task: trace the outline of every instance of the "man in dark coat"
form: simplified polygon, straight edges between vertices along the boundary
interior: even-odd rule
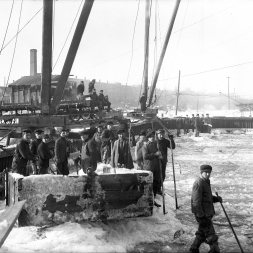
[[[177,133],[177,137],[181,137],[180,136],[182,125],[182,118],[181,117],[177,117],[176,120],[176,125]]]
[[[103,95],[103,90],[100,90],[100,92],[98,96],[98,104],[99,110],[104,110],[105,100],[104,93]]]
[[[36,137],[31,143],[30,147],[32,154],[36,156],[38,155],[37,150],[38,146],[41,144],[42,140],[42,135],[44,131],[40,129],[36,129],[35,132],[35,137]],[[31,165],[32,165],[33,170],[33,174],[39,174],[38,172],[39,168],[38,165],[38,161],[36,162],[32,161]]]
[[[90,134],[89,130],[84,130],[80,132],[80,134],[82,142],[81,157],[81,166],[83,170],[83,172],[87,174],[87,169],[90,169],[92,173],[93,172],[96,170],[97,166],[97,146],[95,141],[91,138],[90,139]]]
[[[161,186],[160,169],[159,159],[162,159],[162,153],[158,150],[157,143],[155,140],[155,131],[151,131],[145,135],[148,140],[147,143],[144,144],[142,148],[143,160],[144,160],[143,169],[146,170],[151,171],[153,174],[153,188],[154,198],[155,198],[157,193]],[[157,204],[154,200],[154,205],[158,207],[162,206],[158,204]]]
[[[69,174],[68,161],[69,154],[68,149],[68,144],[66,138],[67,130],[64,126],[61,130],[60,137],[56,140],[55,145],[55,157],[57,168],[57,172],[58,174],[67,175]]]
[[[146,135],[146,134],[145,130],[141,130],[139,136],[139,140],[136,144],[135,151],[135,156],[136,162],[138,166],[138,169],[143,170],[143,161],[142,148],[145,142],[147,142]]]
[[[194,125],[196,130],[195,135],[195,137],[199,137],[199,134],[201,130],[201,120],[199,116],[199,114],[197,114],[195,120],[195,125]]]
[[[109,164],[111,160],[111,155],[113,144],[115,140],[115,137],[113,132],[112,129],[113,122],[109,121],[108,123],[107,121],[107,129],[105,129],[102,133],[102,140],[101,149],[102,163]]]
[[[37,151],[39,158],[38,163],[39,173],[37,174],[47,174],[48,172],[49,165],[49,161],[52,157],[53,159],[53,152],[51,151],[50,150],[48,145],[47,145],[50,140],[50,138],[48,134],[45,134],[42,139],[42,141],[39,145],[37,149]]]
[[[220,197],[213,196],[212,193],[209,179],[211,174],[212,168],[210,165],[201,165],[200,170],[201,176],[197,178],[193,185],[192,191],[191,204],[191,209],[198,223],[198,229],[195,234],[196,236],[189,250],[192,253],[199,253],[199,249],[200,245],[204,242],[210,245],[210,253],[219,253],[220,251],[218,244],[218,237],[215,232],[212,221],[212,217],[214,216],[215,212],[213,203],[218,202],[222,202],[222,198]]]
[[[184,119],[184,134],[187,134],[189,132],[190,124],[190,119],[187,114],[186,117]]]
[[[195,117],[193,113],[192,115],[191,120],[191,127],[193,133],[194,131],[195,121]]]
[[[107,106],[107,112],[110,112],[111,106],[111,102],[110,102],[107,94],[104,98],[104,105]]]
[[[93,89],[91,96],[91,111],[94,111],[96,106],[98,106],[98,96],[96,92],[96,89]]]
[[[12,166],[13,172],[19,173],[20,174],[24,176],[28,176],[30,174],[27,174],[26,169],[27,164],[28,160],[34,161],[35,163],[38,159],[36,158],[38,157],[33,154],[32,153],[29,147],[29,144],[31,140],[31,130],[27,129],[24,129],[23,131],[23,135],[20,141],[17,145],[15,149],[13,157]]]
[[[143,93],[139,101],[141,106],[141,111],[144,112],[146,111],[146,106],[147,96],[146,98],[145,93]]]
[[[77,96],[78,100],[81,100],[83,98],[83,94],[85,89],[84,83],[82,80],[79,85],[77,87]]]
[[[92,93],[92,92],[94,88],[95,82],[97,80],[93,79],[89,84],[88,92],[91,93]]]
[[[167,156],[167,152],[169,148],[175,149],[175,144],[174,140],[173,135],[169,135],[168,138],[170,139],[166,139],[165,136],[165,132],[163,129],[159,129],[157,132],[157,141],[159,146],[159,150],[161,151],[163,157],[162,162],[162,171],[163,181],[165,180],[166,174]]]
[[[114,168],[124,168],[133,169],[134,167],[132,158],[130,150],[129,142],[125,137],[125,128],[122,128],[121,126],[117,132],[118,138],[119,139],[115,141],[113,147],[111,161],[111,166]]]
[[[97,128],[95,126],[95,122],[91,121],[93,122],[90,122],[90,127],[89,131],[90,135],[90,138],[93,138],[94,134],[97,132]]]
[[[97,162],[102,162],[101,154],[101,150],[102,138],[103,127],[102,125],[98,125],[97,127],[97,131],[93,136],[93,140],[96,142],[97,146],[97,154],[98,154],[97,158]]]
[[[106,122],[104,120],[100,120],[102,121],[99,121],[99,125],[102,125],[103,130],[107,129],[106,128]]]

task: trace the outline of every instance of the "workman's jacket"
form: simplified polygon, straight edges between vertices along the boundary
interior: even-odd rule
[[[219,201],[218,197],[212,195],[212,193],[209,179],[205,179],[201,176],[196,179],[196,180],[193,185],[192,191],[191,202],[191,207],[192,213],[196,214],[194,215],[200,217],[204,215],[207,217],[208,216],[213,216],[215,213],[214,207],[213,203],[218,202],[220,202]]]
[[[68,147],[68,143],[66,139],[66,138],[63,137],[59,137],[55,142],[55,152],[54,152],[55,154],[56,162],[59,163],[67,161],[67,160],[69,156]]]
[[[153,172],[156,170],[159,170],[159,161],[158,156],[155,156],[155,154],[158,150],[157,143],[156,141],[152,142],[149,142],[148,140],[148,142],[144,144],[142,148],[143,160],[144,164],[143,165],[143,169],[146,170]]]
[[[81,166],[85,174],[86,172],[87,174],[87,170],[90,166],[94,172],[95,171],[97,167],[97,154],[98,156],[97,150],[97,146],[96,142],[92,139],[88,139],[87,141],[83,142],[81,152]]]
[[[42,139],[36,139],[32,141],[30,145],[30,149],[32,154],[35,155],[37,155],[37,150],[38,146],[42,143]]]
[[[117,167],[118,164],[124,164],[125,166],[125,168],[132,169],[134,168],[133,162],[131,154],[128,140],[124,138],[123,140],[119,140],[119,139],[114,142],[111,159],[111,164],[113,168]]]
[[[35,155],[32,154],[29,147],[29,143],[27,140],[23,139],[21,139],[19,143],[17,145],[15,149],[13,158],[12,167],[14,170],[15,172],[18,168],[18,167],[22,168],[26,167],[28,160],[34,161],[36,160]]]
[[[37,151],[39,158],[38,162],[38,166],[44,168],[48,168],[49,166],[49,159],[50,159],[54,156],[52,155],[54,154],[50,153],[50,149],[47,144],[42,141],[40,145],[38,146]]]
[[[111,147],[111,141],[114,142],[115,138],[114,134],[111,130],[107,129],[103,130],[101,138],[102,142],[101,146],[102,148],[106,146]]]

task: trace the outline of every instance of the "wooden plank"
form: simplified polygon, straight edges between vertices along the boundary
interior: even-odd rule
[[[26,200],[22,200],[24,201],[20,201],[13,205],[9,207],[2,213],[1,212],[0,221],[0,247],[1,247],[12,229],[22,209],[24,204],[25,204]]]

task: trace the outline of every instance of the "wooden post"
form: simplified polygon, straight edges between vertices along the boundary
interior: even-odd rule
[[[41,73],[42,71],[41,80],[41,112],[47,114],[49,113],[50,102],[51,98],[51,82],[52,60],[52,22],[53,4],[53,0],[43,0],[43,24],[42,45],[42,68]]]

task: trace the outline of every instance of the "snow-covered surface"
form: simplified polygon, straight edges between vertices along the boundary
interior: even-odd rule
[[[209,163],[213,168],[211,180],[214,195],[216,190],[223,199],[223,204],[245,252],[253,252],[253,200],[252,196],[253,190],[252,180],[253,176],[252,164],[253,150],[253,143],[252,136],[245,134],[245,131],[236,130],[235,134],[228,134],[220,130],[213,130],[211,134],[203,134],[197,138],[190,134],[175,139],[177,148],[173,151],[174,161],[174,167],[176,179],[177,197],[179,209],[175,212],[174,189],[171,158],[170,150],[168,154],[168,164],[166,172],[167,177],[164,184],[166,208],[168,212],[165,216],[162,208],[154,207],[154,213],[152,217],[128,219],[117,221],[110,221],[106,224],[99,222],[67,223],[51,227],[15,227],[10,234],[2,247],[0,252],[135,252],[159,252],[187,252],[194,237],[197,225],[190,210],[190,200],[192,184],[199,173],[199,165]],[[221,252],[240,252],[239,248],[219,203],[215,204],[216,215],[213,219],[215,228],[219,237]],[[207,252],[210,248],[204,243],[200,248],[200,252]],[[158,195],[156,201],[162,204],[162,198]]]

